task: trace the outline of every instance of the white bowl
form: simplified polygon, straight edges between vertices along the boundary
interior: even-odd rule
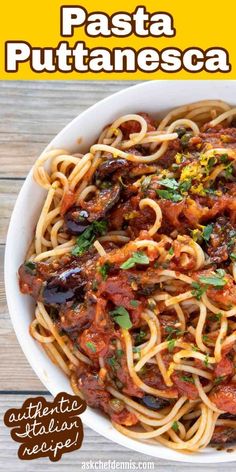
[[[101,101],[79,115],[57,135],[49,145],[47,149],[56,148],[65,148],[71,151],[86,151],[99,135],[104,126],[111,122],[122,114],[143,111],[148,112],[156,116],[165,114],[169,110],[180,105],[203,99],[222,99],[236,106],[236,81],[225,81],[153,81],[142,83],[119,92]],[[18,268],[24,259],[27,249],[32,239],[33,233],[45,195],[45,191],[38,187],[33,180],[31,170],[20,192],[12,215],[8,232],[5,257],[5,283],[8,306],[14,328],[19,342],[30,364],[44,385],[54,396],[61,391],[72,392],[68,379],[61,370],[52,363],[42,348],[29,334],[29,326],[33,316],[34,304],[31,298],[21,294],[19,290],[17,274]],[[200,453],[185,455],[158,445],[153,445],[139,442],[124,436],[114,429],[108,419],[95,410],[88,408],[82,417],[84,423],[100,434],[113,441],[131,449],[156,457],[171,460],[196,463],[204,463],[225,462],[236,460],[236,452],[230,454],[225,451],[218,452],[210,447]],[[78,146],[78,138],[82,138],[80,143]]]

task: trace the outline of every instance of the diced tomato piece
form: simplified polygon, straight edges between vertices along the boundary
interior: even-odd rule
[[[234,367],[233,363],[227,356],[223,357],[219,363],[217,363],[214,374],[216,376],[214,377],[229,376],[234,374]]]
[[[194,400],[198,398],[198,391],[195,385],[191,381],[191,377],[186,375],[189,379],[189,381],[183,380],[184,374],[173,373],[172,375],[172,379],[180,395],[182,395],[187,396],[190,400]]]
[[[209,397],[212,402],[217,406],[217,408],[221,410],[229,413],[235,415],[236,413],[236,383],[232,382],[227,384],[218,386],[210,393]]]

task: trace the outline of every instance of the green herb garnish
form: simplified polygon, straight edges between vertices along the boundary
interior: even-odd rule
[[[178,202],[182,201],[183,197],[191,187],[191,179],[187,179],[179,183],[173,178],[168,178],[157,181],[159,182],[157,183],[165,187],[169,190],[164,190],[160,189],[156,190],[157,194],[161,197],[165,199],[170,200],[174,202]]]
[[[178,421],[174,421],[172,425],[172,429],[176,432],[180,431],[179,430],[179,426]]]
[[[36,263],[35,263],[31,261],[26,261],[24,264],[24,266],[26,270],[26,272],[33,273],[35,272],[36,268]]]
[[[210,339],[208,335],[203,335],[202,338],[205,343],[211,342],[210,341]]]
[[[104,281],[105,280],[106,280],[108,276],[109,271],[111,267],[111,264],[109,262],[105,262],[100,268],[99,266],[99,272],[101,275]]]
[[[222,154],[220,157],[220,162],[223,163],[227,163],[229,161],[228,156],[227,154]]]
[[[148,190],[149,187],[151,182],[152,177],[151,176],[147,176],[142,180],[141,187],[142,191],[144,191]]]
[[[209,354],[207,354],[205,355],[204,364],[207,368],[209,364]]]
[[[182,381],[194,384],[195,383],[193,377],[188,376],[184,375],[180,377],[182,378],[181,379]]]
[[[233,171],[233,167],[231,163],[227,165],[224,170],[226,178],[230,178],[232,175]]]
[[[130,302],[130,306],[131,305],[134,307],[138,307],[139,303],[137,300],[131,300]]]
[[[117,357],[120,357],[118,358],[122,357],[122,356],[124,353],[125,352],[121,349],[117,349],[116,351]]]
[[[98,236],[104,235],[106,233],[107,227],[107,222],[105,221],[94,221],[76,240],[76,245],[72,251],[72,255],[79,256],[84,254],[91,246]]]
[[[121,328],[125,329],[129,329],[132,327],[132,323],[128,312],[123,306],[118,306],[112,311],[110,311],[110,314],[114,320]]]
[[[184,333],[184,331],[178,329],[171,326],[167,326],[166,325],[165,330],[168,334],[167,338],[166,336],[166,341],[168,341],[172,339],[174,335],[175,336],[182,336]]]
[[[211,235],[213,230],[213,226],[214,225],[210,224],[206,226],[205,226],[202,233],[202,236],[205,241],[209,241]]]
[[[96,352],[96,347],[93,342],[86,342],[86,345],[89,349],[90,350],[94,353]]]
[[[171,352],[172,352],[175,346],[176,339],[171,339],[168,341],[168,345],[167,348],[168,346],[168,351]]]
[[[119,364],[117,360],[113,355],[112,357],[108,358],[107,357],[107,362],[112,368],[114,370],[118,368],[119,368]]]
[[[191,287],[195,290],[191,290],[193,291],[191,292],[194,297],[198,300],[200,300],[203,294],[205,293],[206,289],[206,288],[201,286],[199,283],[194,281],[193,283],[192,281]]]
[[[136,264],[147,265],[149,264],[149,258],[142,252],[135,252],[131,257],[120,266],[120,268],[126,270],[134,267]]]
[[[163,186],[169,189],[173,190],[177,190],[179,187],[179,185],[177,181],[173,178],[167,178],[165,179],[159,180],[158,183]]]
[[[182,196],[177,193],[175,193],[169,190],[159,190],[160,189],[156,190],[156,192],[160,197],[166,199],[166,200],[170,200],[176,203],[182,201]]]
[[[215,378],[214,381],[214,385],[218,385],[225,380],[225,377],[223,376],[219,376]]]
[[[135,340],[137,343],[141,343],[146,336],[146,332],[145,332],[141,330],[140,331],[135,337]]]
[[[199,278],[200,282],[207,285],[211,285],[217,287],[222,287],[226,285],[227,281],[224,276],[225,276],[225,271],[222,269],[216,269],[215,273],[211,274],[213,275],[205,276],[200,276]]]

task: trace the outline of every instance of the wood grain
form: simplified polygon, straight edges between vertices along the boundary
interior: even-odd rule
[[[9,430],[4,424],[0,431],[0,440],[1,444],[0,453],[0,472],[6,472],[6,463],[7,465],[7,470],[11,470],[15,472],[55,472],[59,470],[61,472],[77,472],[84,469],[90,460],[94,462],[99,461],[105,463],[109,461],[126,462],[130,461],[134,464],[142,463],[141,471],[149,470],[159,472],[185,472],[189,471],[190,464],[184,463],[181,464],[153,458],[149,456],[136,452],[130,450],[109,441],[89,428],[84,427],[84,439],[83,444],[80,450],[68,454],[64,454],[59,464],[52,463],[46,458],[33,461],[20,461],[17,456],[18,444],[11,440]],[[2,422],[3,416],[7,409],[20,407],[29,395],[3,395],[0,396],[0,422]],[[222,467],[212,464],[207,464],[207,470],[214,472],[222,471]],[[191,472],[196,472],[200,470],[206,470],[206,466],[199,464],[195,465],[191,464]],[[227,472],[235,472],[235,462],[227,463]],[[47,394],[47,401],[52,397]],[[129,470],[125,468],[125,472]]]
[[[117,91],[134,84],[133,82],[66,82],[30,82],[14,82],[0,81],[0,112],[1,116],[0,125],[0,177],[24,178],[38,155],[56,134],[77,115],[96,102]]]

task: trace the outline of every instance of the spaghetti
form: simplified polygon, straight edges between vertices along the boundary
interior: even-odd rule
[[[42,346],[50,357],[70,378],[74,393],[84,398],[89,406],[100,409],[111,418],[112,423],[121,433],[138,440],[150,440],[186,453],[199,451],[209,444],[226,444],[236,440],[236,296],[235,262],[236,256],[236,128],[234,124],[235,109],[220,100],[203,101],[181,107],[169,113],[158,123],[145,113],[124,115],[103,130],[99,138],[84,155],[71,153],[62,149],[47,151],[40,156],[34,167],[34,178],[47,194],[26,259],[19,270],[20,287],[22,292],[33,296],[36,302],[35,316],[30,327],[30,333]]]

